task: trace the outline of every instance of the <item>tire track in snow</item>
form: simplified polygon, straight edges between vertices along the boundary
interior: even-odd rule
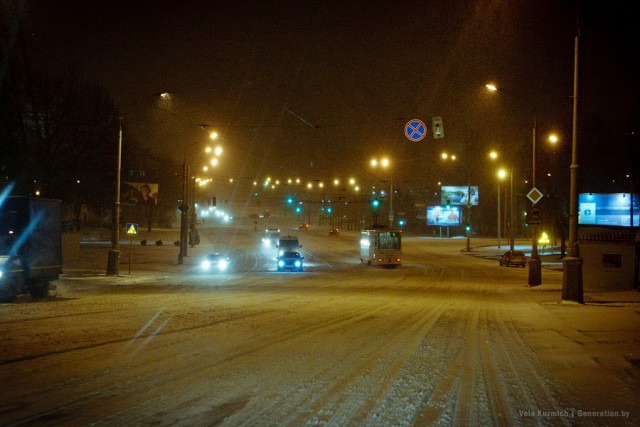
[[[495,310],[490,321],[491,327],[488,331],[493,335],[489,337],[492,344],[492,357],[497,358],[500,364],[495,365],[501,367],[500,377],[509,379],[509,393],[511,410],[509,415],[513,417],[518,416],[518,410],[533,410],[537,409],[552,410],[559,408],[559,403],[553,395],[551,385],[545,380],[544,367],[539,361],[530,347],[524,341],[506,315],[506,311]],[[565,425],[571,425],[568,419],[560,418],[557,421]]]
[[[444,307],[426,307],[413,314],[411,318],[405,318],[403,324],[396,324],[392,336],[385,344],[374,352],[367,355],[365,360],[358,366],[352,366],[348,375],[328,388],[323,390],[323,394],[316,399],[310,407],[309,412],[322,415],[313,417],[313,423],[344,425],[350,423],[360,424],[377,405],[378,401],[386,392],[424,337],[424,331],[429,329],[437,320],[444,310]],[[301,419],[296,419],[292,424],[297,424]],[[328,412],[327,408],[336,408]]]
[[[252,425],[273,422],[298,425],[304,422],[319,423],[327,422],[341,424],[352,418],[354,413],[358,411],[360,406],[370,401],[372,392],[379,387],[386,388],[377,384],[386,382],[380,376],[393,376],[388,372],[394,372],[400,369],[404,364],[405,345],[413,339],[413,334],[408,332],[404,321],[408,320],[404,318],[400,321],[388,326],[387,334],[396,336],[388,342],[386,340],[382,347],[371,352],[371,342],[367,343],[368,337],[358,337],[363,343],[351,343],[359,350],[348,355],[348,359],[336,364],[325,370],[321,369],[313,376],[313,385],[309,387],[299,387],[280,392],[266,405],[264,401],[256,402],[257,406],[242,412],[229,420],[232,425],[241,420],[243,425]],[[350,325],[359,328],[356,324],[374,317],[383,315],[398,309],[397,304],[390,303],[362,310],[357,316],[350,319],[342,318],[341,322],[335,324],[331,330],[316,330],[314,334],[303,337],[303,341],[317,341],[317,335],[346,330]],[[420,328],[419,318],[425,318],[423,311],[430,311],[432,308],[423,308],[420,313],[414,313],[412,320],[417,324],[409,329],[411,333]],[[358,402],[358,406],[344,405],[345,402]],[[297,345],[291,341],[288,345]]]

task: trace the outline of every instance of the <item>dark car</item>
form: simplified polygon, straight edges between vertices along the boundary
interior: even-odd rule
[[[524,253],[525,252],[519,251],[507,251],[501,256],[499,261],[501,266],[518,266],[524,268],[526,264],[527,258]]]
[[[329,235],[333,235],[338,236],[340,235],[340,230],[337,228],[333,228],[329,230]]]
[[[305,258],[301,256],[299,252],[286,252],[277,258],[277,270],[280,271],[290,270],[293,271],[302,271],[303,267],[303,261],[301,261]]]
[[[204,271],[226,271],[229,267],[230,261],[229,257],[225,254],[221,253],[211,253],[204,258],[201,263],[201,269]]]

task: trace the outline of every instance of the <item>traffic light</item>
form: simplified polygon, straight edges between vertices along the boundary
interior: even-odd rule
[[[403,227],[406,223],[405,219],[400,219],[398,222],[399,227]]]
[[[444,130],[443,126],[442,117],[438,116],[432,118],[432,127],[433,135],[434,139],[444,138]]]
[[[298,206],[295,208],[295,212],[297,213],[301,213],[302,210],[300,206]]]
[[[378,209],[380,205],[380,200],[376,198],[375,198],[371,200],[371,205],[373,209]]]
[[[333,213],[332,212],[332,207],[327,207],[326,212],[329,214]]]
[[[295,202],[294,201],[293,197],[289,196],[290,197],[287,197],[286,201],[287,205],[291,205]]]

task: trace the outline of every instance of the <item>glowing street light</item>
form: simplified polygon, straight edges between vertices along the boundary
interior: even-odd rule
[[[389,172],[390,188],[389,195],[390,193],[389,200],[389,223],[390,227],[393,227],[394,216],[393,207],[393,176],[392,172]],[[371,166],[375,168],[379,166],[384,169],[390,169],[390,161],[388,157],[384,157],[380,159],[375,158],[370,161]]]
[[[506,92],[524,101],[527,107],[530,109],[533,116],[532,139],[532,187],[536,188],[536,132],[537,128],[535,111],[532,103],[527,99],[517,94],[510,91],[506,91],[502,88],[497,87],[494,83],[489,83],[484,86],[491,92],[498,92],[496,91]],[[537,225],[532,225],[533,231],[532,248],[531,257],[529,261],[529,273],[528,282],[529,286],[536,286],[541,284],[541,262],[539,257],[535,235],[537,231]]]

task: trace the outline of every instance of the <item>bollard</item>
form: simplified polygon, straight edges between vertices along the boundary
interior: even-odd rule
[[[529,269],[528,284],[530,287],[537,286],[541,285],[541,261],[539,257],[533,257],[528,260],[529,265]]]
[[[582,265],[583,261],[581,257],[568,256],[563,259],[563,277],[562,300],[567,301],[577,302],[584,305],[583,293],[582,272]]]

